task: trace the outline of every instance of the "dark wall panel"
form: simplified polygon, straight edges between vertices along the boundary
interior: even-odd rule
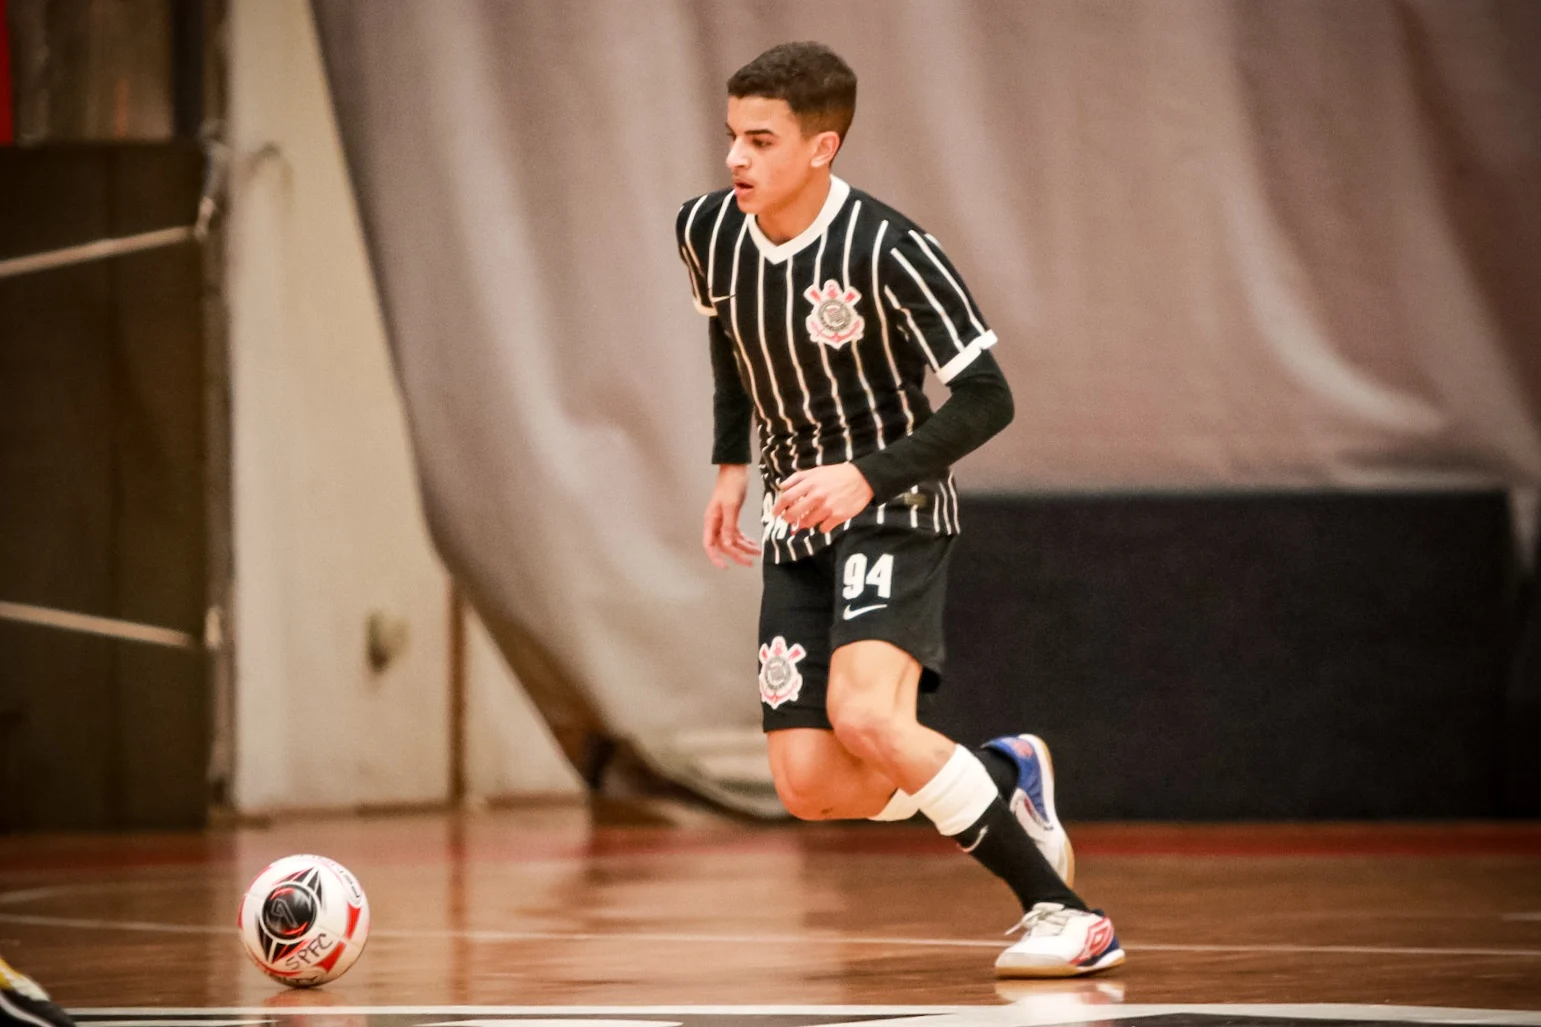
[[[1067,817],[1161,819],[1491,816],[1505,812],[1505,674],[1519,576],[1505,496],[1494,493],[973,498],[967,505],[950,583],[948,679],[931,719],[963,741],[1032,729],[1050,740],[1062,778],[1061,810]]]
[[[1534,574],[1529,582],[1516,633],[1516,651],[1508,684],[1506,708],[1506,726],[1507,756],[1506,809],[1518,816],[1541,817],[1541,591]],[[1541,573],[1541,539],[1537,539],[1531,565],[1537,573]]]
[[[183,244],[0,280],[0,599],[160,626],[200,635],[205,605],[204,419],[201,263],[197,246]],[[198,824],[205,818],[209,716],[206,662],[202,655],[18,623],[0,623],[0,788],[16,797],[0,810],[0,826],[114,827]],[[192,223],[201,179],[201,156],[183,146],[82,147],[0,151],[0,258]]]

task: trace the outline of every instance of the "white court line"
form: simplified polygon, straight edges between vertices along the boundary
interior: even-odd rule
[[[738,1013],[748,1015],[863,1015],[894,1016],[956,1013],[973,1007],[945,1006],[769,1005],[579,1006],[496,1006],[474,1005],[396,1006],[285,1006],[279,1007],[125,1007],[71,1008],[70,1013],[88,1016],[132,1017],[137,1015],[166,1017],[237,1016],[305,1016],[321,1014],[351,1016],[370,1014],[381,1015],[510,1016],[568,1014],[580,1016],[651,1015],[725,1015]]]
[[[601,941],[672,942],[697,944],[874,945],[921,947],[1002,948],[1004,940],[937,939],[851,935],[800,934],[796,935],[736,935],[648,932],[572,932],[481,930],[407,930],[373,929],[372,936],[405,939],[455,939],[479,941]],[[1264,944],[1258,945],[1168,944],[1123,944],[1126,951],[1301,954],[1353,954],[1407,956],[1541,958],[1541,949],[1524,949]],[[94,930],[115,930],[188,934],[236,934],[236,926],[184,925],[131,920],[108,920],[0,913],[0,922]]]
[[[91,1027],[190,1027],[187,1019],[165,1019],[163,1013],[157,1013],[149,1018],[133,1018],[98,1020],[91,1021]],[[238,1019],[198,1019],[195,1027],[255,1027],[276,1022],[273,1018],[259,1019],[245,1017]]]
[[[95,260],[172,245],[194,239],[195,233],[193,226],[179,226],[123,237],[106,239],[31,255],[0,260],[0,279],[88,262]]]
[[[5,913],[0,915],[0,921],[33,926],[46,926],[93,930],[116,930],[176,934],[237,934],[240,928],[203,925],[185,925],[129,920],[115,921]]]
[[[1124,944],[1123,949],[1134,951],[1211,952],[1215,953],[1230,952],[1266,953],[1404,955],[1425,956],[1451,956],[1541,958],[1541,950],[1530,949],[1456,948],[1444,948],[1401,946],[1357,946],[1270,944],[1244,945],[1176,944]]]
[[[721,1005],[625,1006],[331,1006],[180,1008],[82,1008],[69,1011],[80,1016],[261,1016],[276,1018],[312,1016],[406,1015],[541,1016],[677,1016],[681,1015],[930,1017],[924,1027],[954,1027],[966,1024],[1018,1025],[1113,1021],[1179,1013],[1204,1013],[1226,1016],[1286,1017],[1301,1019],[1397,1021],[1413,1023],[1480,1025],[1541,1025],[1541,1012],[1360,1004],[1100,1004],[1035,1013],[1029,1002],[985,1006]],[[187,1027],[201,1027],[198,1020],[190,1020]],[[870,1021],[861,1027],[874,1027],[882,1021]]]
[[[199,647],[201,643],[192,635],[185,632],[111,618],[101,617],[0,600],[0,620],[7,620],[177,648],[191,649]]]
[[[629,1019],[625,1020],[588,1018],[579,1020],[568,1018],[533,1018],[523,1017],[517,1020],[519,1027],[684,1027],[680,1020]],[[419,1024],[414,1027],[510,1027],[510,1021],[504,1016],[446,1020],[433,1023]],[[173,1027],[186,1027],[185,1022]]]
[[[190,882],[200,882],[204,880],[202,876],[189,874],[178,868],[174,873],[134,879],[104,881],[84,884],[46,885],[33,888],[0,892],[0,905],[8,905],[33,902],[65,896],[79,896],[105,892],[119,894],[151,892],[186,888]]]

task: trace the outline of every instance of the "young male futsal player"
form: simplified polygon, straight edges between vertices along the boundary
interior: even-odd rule
[[[900,820],[919,812],[1013,889],[1023,906],[1023,938],[999,956],[996,971],[1006,976],[1065,976],[1101,970],[1125,959],[1110,921],[1070,890],[1074,859],[1054,812],[1052,767],[1042,741],[1031,735],[1002,738],[973,753],[917,722],[917,696],[938,686],[943,665],[942,616],[948,555],[959,526],[959,503],[949,466],[1005,427],[1014,415],[1010,391],[989,350],[997,340],[939,243],[903,215],[832,175],[831,166],[853,119],[857,80],[847,65],[822,44],[796,43],[774,47],[735,73],[727,85],[730,188],[693,199],[680,208],[676,232],[698,309],[710,318],[717,482],[706,510],[702,544],[715,564],[750,564],[762,549],[741,533],[737,523],[747,489],[751,420],[757,433],[765,488],[759,682],[774,780],[784,804],[797,817]],[[950,397],[933,413],[922,390],[928,368],[950,389]]]

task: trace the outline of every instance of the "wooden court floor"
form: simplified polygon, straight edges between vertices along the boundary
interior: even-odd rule
[[[1130,960],[1109,974],[1073,982],[996,983],[990,965],[1016,915],[1010,893],[923,825],[749,825],[681,807],[646,807],[550,806],[480,812],[288,820],[272,825],[180,834],[0,837],[0,953],[49,987],[63,1006],[79,1009],[335,1006],[620,1006],[815,1005],[1079,1007],[1174,1003],[1350,1003],[1541,1011],[1541,825],[1236,826],[1070,825],[1079,854],[1079,890],[1112,913]],[[286,992],[248,965],[233,930],[237,901],[248,880],[273,858],[295,852],[323,852],[354,869],[371,901],[375,926],[362,959],[343,979],[315,992]]]

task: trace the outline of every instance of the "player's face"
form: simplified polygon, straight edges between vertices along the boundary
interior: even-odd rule
[[[732,176],[737,204],[744,213],[758,215],[776,212],[793,201],[818,178],[818,171],[829,164],[838,145],[837,133],[825,132],[806,138],[787,101],[754,96],[729,98],[727,124],[730,146],[726,162]]]

